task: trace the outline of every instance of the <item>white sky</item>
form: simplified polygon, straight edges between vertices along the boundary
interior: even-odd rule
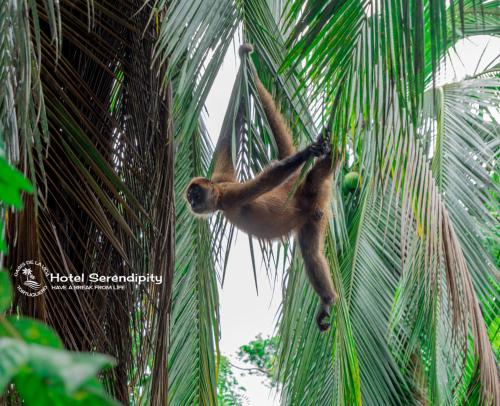
[[[221,352],[230,358],[232,363],[242,367],[249,367],[238,361],[235,354],[240,346],[247,343],[260,333],[265,337],[273,335],[277,313],[281,299],[281,280],[278,281],[274,293],[263,267],[258,274],[259,296],[256,293],[247,236],[240,232],[230,254],[224,289],[219,288],[221,325],[222,333],[220,345]],[[447,61],[446,70],[438,84],[456,81],[481,70],[500,55],[500,38],[478,36],[467,40],[462,40],[457,43],[456,50]],[[208,116],[206,122],[209,133],[215,146],[220,131],[239,64],[238,58],[231,46],[206,101]],[[253,375],[243,374],[239,370],[232,368],[240,385],[245,387],[249,406],[270,406],[278,404],[278,400],[262,382],[262,378]],[[256,249],[256,263],[261,264],[261,258]],[[485,47],[487,48],[477,69],[478,62]]]

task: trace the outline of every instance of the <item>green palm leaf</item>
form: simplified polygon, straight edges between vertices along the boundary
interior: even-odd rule
[[[169,355],[169,400],[171,404],[188,404],[215,405],[217,401],[216,389],[217,383],[219,322],[218,317],[218,296],[214,263],[212,259],[212,240],[208,220],[195,218],[190,211],[182,195],[191,178],[207,171],[212,152],[208,135],[200,123],[200,133],[193,136],[191,140],[180,143],[177,152],[175,168],[176,212],[177,222],[176,263],[174,276],[171,339],[171,347]]]
[[[424,104],[424,91],[437,70],[437,65],[451,44],[445,30],[452,11],[439,2],[415,2],[396,4],[392,2],[297,2],[289,2],[287,20],[289,25],[295,27],[290,37],[292,48],[283,66],[283,71],[300,66],[303,77],[311,85],[313,97],[324,97],[334,134],[355,151],[364,178],[374,176],[379,186],[370,189],[370,193],[385,196],[378,212],[371,214],[384,224],[394,224],[395,213],[399,213],[399,224],[385,234],[401,233],[401,238],[393,247],[376,240],[390,258],[400,258],[403,273],[392,282],[392,293],[377,283],[377,289],[394,298],[401,329],[388,335],[386,345],[391,342],[396,343],[385,349],[387,360],[393,353],[392,369],[399,363],[402,373],[400,380],[404,389],[392,391],[394,374],[385,374],[389,379],[384,382],[371,375],[362,388],[363,398],[370,404],[380,399],[391,399],[391,393],[401,396],[414,386],[429,387],[429,392],[421,394],[437,401],[449,401],[464,371],[453,360],[454,355],[463,354],[468,345],[468,330],[472,327],[484,398],[497,392],[498,380],[482,317],[476,304],[469,274],[454,225],[440,198],[421,147],[415,140],[421,130],[421,111],[429,106]],[[368,321],[379,320],[378,327],[383,332],[394,315],[374,305],[378,316],[367,320],[351,318],[352,326],[370,330]],[[368,372],[362,365],[369,360],[369,336],[356,346],[362,376]],[[475,21],[469,15],[468,28],[481,26],[478,14]],[[414,356],[418,343],[425,346],[420,361]],[[427,380],[423,381],[423,366],[429,361],[431,365]],[[361,239],[362,246],[353,252],[368,252],[367,241]],[[374,283],[365,279],[360,285],[365,289]],[[395,290],[401,276],[403,290]],[[372,358],[371,367],[376,370],[376,358]],[[454,336],[442,334],[446,331],[454,331]],[[392,397],[397,405],[402,400]],[[466,297],[460,300],[458,291]],[[372,264],[368,269],[378,269]],[[444,347],[443,354],[437,351]],[[299,385],[296,391],[302,393]]]

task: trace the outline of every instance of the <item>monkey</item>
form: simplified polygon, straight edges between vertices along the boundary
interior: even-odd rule
[[[239,229],[253,236],[271,240],[295,233],[308,278],[320,301],[316,317],[316,324],[321,332],[328,330],[331,308],[337,300],[337,294],[334,288],[328,264],[323,252],[325,234],[328,221],[328,212],[333,184],[332,175],[339,161],[334,166],[333,153],[329,143],[321,135],[307,147],[299,151],[295,149],[289,129],[277,108],[272,97],[255,73],[254,77],[258,95],[261,100],[266,117],[276,142],[278,151],[278,161],[272,163],[253,178],[244,182],[237,181],[231,155],[230,138],[226,135],[223,141],[219,140],[216,150],[214,169],[211,178],[196,177],[191,180],[186,188],[185,197],[194,215],[207,215],[217,211],[222,211],[226,218]],[[309,158],[316,158],[316,162],[306,175],[304,180],[297,186],[300,169]],[[240,57],[252,50],[251,45],[245,44],[240,47]]]

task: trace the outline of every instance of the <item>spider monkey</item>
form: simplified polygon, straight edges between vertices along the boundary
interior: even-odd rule
[[[330,144],[321,137],[305,148],[297,152],[293,145],[290,133],[270,94],[255,73],[255,84],[278,148],[279,161],[273,163],[247,182],[239,182],[236,178],[231,156],[231,134],[222,135],[216,148],[216,161],[211,179],[196,177],[191,180],[186,190],[185,196],[193,213],[199,215],[207,214],[221,210],[229,221],[248,234],[261,238],[272,239],[281,237],[295,231],[309,280],[320,300],[319,308],[316,315],[316,322],[320,331],[326,331],[329,327],[330,309],[337,297],[332,281],[328,264],[323,253],[323,245],[327,222],[327,217],[332,187],[333,159]],[[295,186],[302,165],[311,157],[319,158],[292,195],[289,194]],[[240,57],[253,50],[250,44],[245,44],[240,47]],[[237,122],[242,120],[241,116],[236,118]]]

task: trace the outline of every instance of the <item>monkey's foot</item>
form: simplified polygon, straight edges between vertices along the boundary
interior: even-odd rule
[[[318,157],[320,157],[329,154],[331,150],[331,146],[329,140],[325,139],[321,136],[319,136],[310,146],[310,150],[313,156]]]
[[[320,305],[320,307],[317,313],[316,318],[316,322],[318,327],[321,332],[327,331],[329,329],[330,325],[329,318],[330,320],[330,313],[328,308],[323,305]]]

